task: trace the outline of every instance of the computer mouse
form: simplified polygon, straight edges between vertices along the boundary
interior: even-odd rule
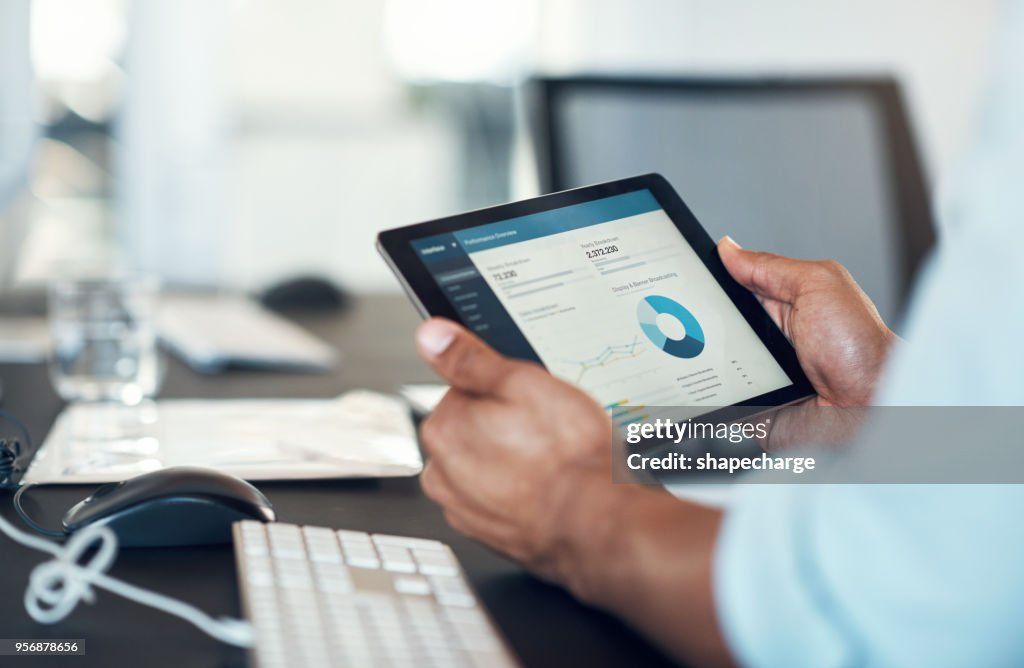
[[[283,281],[265,290],[260,297],[261,301],[266,307],[277,310],[285,310],[300,309],[309,310],[338,309],[346,307],[349,301],[349,295],[336,285],[327,279],[313,276],[302,276]]]
[[[113,530],[121,546],[134,547],[201,545],[231,542],[231,524],[241,520],[275,521],[275,513],[269,500],[252,485],[237,477],[206,468],[192,467],[170,467],[119,482],[104,485],[69,510],[61,521],[65,531],[71,533],[90,525],[101,524]]]

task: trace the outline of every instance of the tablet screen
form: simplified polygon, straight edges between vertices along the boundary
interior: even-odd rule
[[[790,379],[650,192],[644,189],[413,241],[411,246],[465,325],[504,355],[539,361],[553,373],[581,387],[606,406],[629,405],[726,407],[793,384]]]

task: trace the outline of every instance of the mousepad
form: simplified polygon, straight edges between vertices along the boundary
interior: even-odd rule
[[[206,466],[250,480],[283,480],[414,476],[421,471],[423,465],[408,405],[398,398],[368,391],[354,391],[330,400],[161,400],[134,407],[99,404],[72,404],[61,413],[27,471],[23,483],[70,484],[115,482],[169,466]]]

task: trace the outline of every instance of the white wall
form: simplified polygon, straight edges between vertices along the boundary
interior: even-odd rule
[[[149,63],[169,71],[128,93],[125,149],[138,158],[127,171],[126,208],[120,221],[137,254],[171,278],[255,288],[295,273],[320,272],[358,290],[397,289],[397,284],[372,250],[373,235],[380,229],[446,214],[458,207],[458,161],[454,120],[416,110],[389,62],[383,38],[386,0],[352,2],[252,0],[227,4],[185,0],[173,3],[137,3],[135,22],[158,27],[164,41],[135,40],[135,46],[173,43],[188,59],[170,57],[172,49],[150,54]],[[994,22],[996,0],[842,0],[774,0],[758,3],[735,0],[544,0],[540,6],[536,53],[524,57],[548,71],[610,71],[748,73],[895,73],[905,82],[928,169],[940,187],[966,140],[973,105],[982,81],[985,46]],[[199,119],[201,143],[181,140],[189,119]],[[184,19],[208,24],[194,31]],[[151,20],[166,12],[176,21]]]
[[[448,214],[456,209],[457,162],[451,128],[441,120],[411,108],[402,85],[391,68],[383,44],[384,1],[283,3],[276,0],[251,0],[233,8],[231,36],[232,99],[236,122],[231,151],[230,226],[231,253],[223,265],[227,284],[254,289],[300,274],[324,275],[355,291],[400,290],[399,285],[373,248],[377,231]]]
[[[170,284],[206,284],[253,290],[300,275],[319,274],[357,291],[398,290],[399,286],[373,248],[377,231],[456,211],[456,150],[449,125],[414,109],[389,65],[381,43],[384,0],[349,2],[252,0],[230,4],[200,0],[138,2],[132,15],[131,45],[125,60],[129,81],[120,131],[119,228],[130,258],[142,268],[157,273]]]
[[[995,0],[771,0],[760,2],[733,0],[553,0],[547,3],[541,43],[542,62],[549,71],[614,70],[727,73],[893,73],[903,81],[927,167],[933,183],[940,187],[969,138],[972,108],[984,79],[987,50],[999,3]]]
[[[23,234],[24,220],[16,211],[6,209],[14,203],[27,180],[32,148],[36,134],[33,119],[32,74],[29,62],[29,5],[27,0],[14,0],[0,4],[0,288],[4,285],[13,267],[14,259]]]

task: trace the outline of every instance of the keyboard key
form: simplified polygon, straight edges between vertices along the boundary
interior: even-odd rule
[[[273,585],[274,581],[272,563],[267,557],[249,557],[246,563],[246,568],[247,574],[250,584],[261,587],[269,587]]]
[[[380,567],[380,562],[375,548],[368,534],[357,532],[337,531],[346,563],[357,568],[375,569]]]
[[[272,554],[276,558],[305,559],[305,549],[298,527],[291,525],[270,524],[267,531]]]
[[[416,565],[409,549],[405,547],[390,545],[378,545],[378,553],[381,559],[384,569],[391,571],[407,573],[414,573],[416,570]]]
[[[345,559],[347,564],[357,568],[372,569],[376,569],[380,567],[380,562],[377,556],[374,552],[345,549]]]
[[[427,539],[397,536],[382,534],[373,534],[373,540],[378,546],[385,545],[390,545],[409,548],[416,548],[442,550],[446,548],[445,544],[438,541]]]
[[[243,532],[242,537],[245,552],[249,555],[256,556],[266,556],[269,552],[267,541],[265,536],[262,532],[256,533],[251,531],[247,532]]]
[[[253,533],[262,535],[266,531],[263,523],[251,520],[244,520],[238,523],[239,527],[243,534],[253,534]]]
[[[306,547],[311,560],[318,562],[322,562],[341,563],[342,559],[341,550],[337,539],[334,533],[329,530],[322,530],[319,532],[307,527],[303,531]]]
[[[359,532],[342,530],[338,530],[336,534],[342,543],[370,543],[372,542],[369,534],[363,532]]]
[[[278,586],[285,589],[312,589],[312,577],[306,562],[299,560],[283,559],[275,562],[275,568]]]
[[[330,594],[347,593],[352,592],[354,588],[351,579],[322,578],[318,578],[317,583],[317,587],[322,591]]]
[[[454,576],[458,574],[458,564],[454,557],[447,550],[421,549],[413,549],[412,553],[418,566],[418,570],[425,575],[437,575]]]
[[[431,594],[431,588],[429,583],[425,578],[416,576],[402,576],[395,578],[394,582],[396,591],[403,594],[409,594],[423,596]]]
[[[471,607],[475,605],[475,598],[465,585],[460,577],[444,576],[430,576],[430,582],[434,589],[438,602],[446,606],[450,606]]]

